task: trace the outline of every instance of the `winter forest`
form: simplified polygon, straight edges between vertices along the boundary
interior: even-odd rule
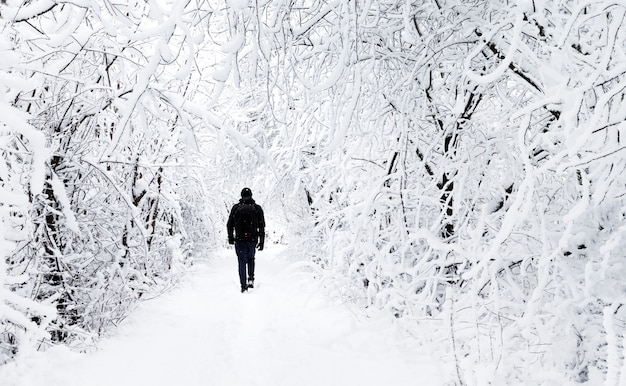
[[[330,292],[357,307],[384,310],[417,334],[428,327],[453,355],[457,385],[468,384],[469,372],[481,370],[509,383],[541,384],[537,367],[570,382],[587,383],[592,373],[600,374],[606,385],[626,385],[626,173],[626,17],[626,4],[620,0],[125,0],[4,0],[0,2],[0,244],[0,367],[24,350],[45,350],[60,343],[81,351],[116,326],[143,300],[167,291],[194,261],[197,250],[225,246],[227,213],[244,185],[250,186],[267,213],[267,243],[284,244],[321,272]]]

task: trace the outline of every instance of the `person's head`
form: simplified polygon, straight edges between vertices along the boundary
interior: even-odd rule
[[[246,187],[247,188],[243,188],[241,192],[241,198],[243,199],[247,199],[252,198],[252,193],[250,189]]]

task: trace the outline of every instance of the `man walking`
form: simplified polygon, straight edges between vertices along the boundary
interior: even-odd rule
[[[241,198],[239,203],[235,204],[231,210],[227,224],[228,236],[229,244],[234,244],[236,253],[238,258],[238,267],[242,294],[254,285],[255,255],[255,247],[260,251],[264,249],[265,225],[263,210],[252,198],[252,191],[248,188],[244,188],[241,192]]]

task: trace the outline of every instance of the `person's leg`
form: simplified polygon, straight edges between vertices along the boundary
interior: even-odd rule
[[[247,247],[244,242],[235,242],[235,250],[237,255],[238,261],[238,271],[242,290],[247,287],[246,268],[248,256],[247,251]]]
[[[248,267],[248,279],[252,281],[254,281],[255,275],[255,253],[256,243],[249,243]]]

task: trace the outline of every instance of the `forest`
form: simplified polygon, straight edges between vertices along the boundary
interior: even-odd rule
[[[0,2],[0,285],[0,367],[25,350],[45,350],[60,343],[81,351],[115,328],[140,302],[169,290],[193,263],[198,250],[226,245],[226,217],[242,186],[250,186],[268,214],[268,242],[285,243],[320,272],[330,294],[358,307],[385,310],[416,335],[428,327],[453,356],[458,385],[466,385],[470,372],[497,373],[503,383],[541,384],[536,367],[584,384],[592,374],[601,373],[606,385],[626,384],[626,145],[620,138],[626,134],[626,4],[619,0],[125,0],[4,0]]]

